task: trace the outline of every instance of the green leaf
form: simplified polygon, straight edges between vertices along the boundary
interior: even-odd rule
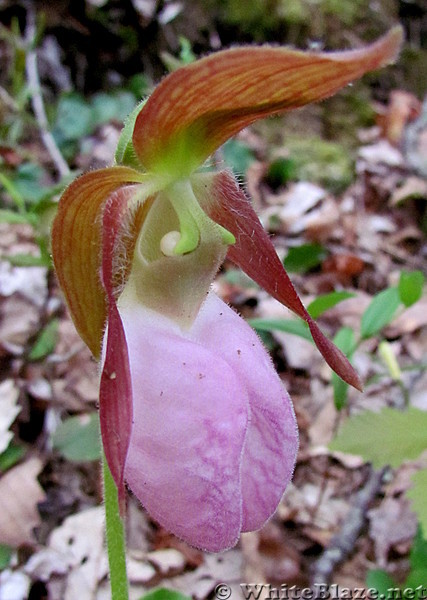
[[[303,274],[320,265],[327,256],[328,254],[326,249],[319,244],[311,243],[288,249],[288,253],[283,262],[285,267],[288,272],[300,273]]]
[[[410,600],[426,600],[426,591],[427,576],[427,565],[424,566],[411,571],[402,587],[403,589],[403,598]]]
[[[341,428],[336,438],[330,443],[329,448],[334,451],[339,451],[362,456],[367,462],[371,462],[375,468],[385,465],[397,467],[405,460],[415,459],[425,450],[427,442],[427,412],[412,407],[403,412],[390,408],[385,408],[379,413],[367,411],[349,418]]]
[[[191,42],[184,36],[179,36],[180,50],[179,56],[181,61],[184,65],[189,64],[195,61],[197,57],[193,52]]]
[[[20,461],[26,453],[25,447],[15,444],[12,441],[7,448],[0,455],[0,472],[4,472],[13,467],[16,463]]]
[[[63,96],[58,103],[57,113],[55,126],[53,132],[57,141],[61,142],[68,141],[79,140],[92,132],[95,124],[93,111],[84,98],[77,93],[72,93]]]
[[[241,142],[231,137],[222,147],[224,159],[227,164],[233,171],[236,175],[245,175],[250,165],[254,162],[255,158],[254,154],[250,148]]]
[[[101,450],[99,426],[99,421],[97,413],[74,416],[62,422],[56,430],[52,437],[53,447],[59,451],[66,459],[74,462],[99,460],[101,456]]]
[[[347,299],[354,297],[356,294],[344,291],[335,291],[330,293],[319,296],[314,300],[307,306],[307,310],[312,318],[316,319],[323,314],[323,313],[337,305],[339,303]]]
[[[334,343],[349,359],[355,347],[355,338],[353,330],[348,327],[341,327],[338,331],[334,338]],[[334,371],[332,374],[332,382],[334,397],[334,403],[337,410],[340,410],[347,405],[348,388],[349,388],[348,384],[341,379]]]
[[[125,120],[123,128],[121,132],[115,153],[115,160],[117,164],[141,169],[141,165],[138,159],[133,146],[132,138],[136,120],[138,115],[146,103],[145,99],[138,104]]]
[[[94,125],[99,125],[116,119],[119,112],[119,102],[113,95],[102,92],[100,92],[93,97],[91,103],[93,111],[93,121]]]
[[[0,544],[0,571],[6,568],[7,568],[10,563],[13,553],[13,549],[10,547],[6,545],[2,544]]]
[[[375,589],[380,594],[384,594],[385,599],[389,596],[388,592],[390,588],[395,588],[396,584],[393,580],[384,570],[379,569],[377,570],[370,570],[367,575],[366,583],[366,587]]]
[[[400,296],[397,288],[393,287],[384,290],[376,295],[362,315],[361,324],[361,338],[365,339],[373,336],[377,333],[384,327],[391,322],[400,303]]]
[[[21,214],[12,210],[6,209],[0,209],[0,222],[3,222],[11,224],[27,224],[30,220],[25,214]]]
[[[179,592],[165,588],[159,588],[149,592],[140,598],[140,600],[191,600],[191,598]]]
[[[24,206],[24,202],[35,203],[48,194],[49,186],[44,185],[46,174],[44,170],[37,164],[28,162],[19,166],[14,176],[13,183],[16,191],[22,200],[22,206]]]
[[[417,514],[418,520],[422,528],[423,532],[427,532],[427,504],[426,500],[427,496],[427,469],[421,469],[412,475],[411,479],[414,485],[408,490],[406,495],[411,501],[411,506],[415,513]],[[424,450],[427,444],[424,437]],[[425,422],[423,426],[426,426]]]
[[[38,266],[50,267],[50,260],[43,256],[36,256],[29,254],[17,254],[13,255],[3,255],[2,258],[8,261],[15,266],[29,267]]]
[[[414,570],[427,567],[427,540],[423,536],[423,527],[419,526],[416,533],[411,550],[410,555],[410,559],[411,569]]]
[[[268,319],[256,318],[254,319],[249,319],[248,322],[252,327],[258,331],[266,331],[270,332],[275,330],[299,336],[309,341],[313,341],[307,325],[303,321],[291,319]]]
[[[286,157],[279,157],[270,163],[266,177],[266,181],[273,190],[277,190],[280,186],[284,185],[289,181],[295,178],[296,173],[294,160]]]
[[[25,212],[25,204],[24,199],[13,181],[7,177],[2,173],[0,173],[0,183],[9,194],[16,206],[21,212]]]
[[[35,342],[28,355],[29,360],[34,361],[39,360],[49,355],[54,351],[58,337],[58,327],[59,323],[58,319],[52,319],[42,330],[39,334]]]
[[[415,271],[411,272],[401,272],[398,289],[401,302],[407,307],[411,306],[421,298],[425,279],[423,273],[420,271]]]

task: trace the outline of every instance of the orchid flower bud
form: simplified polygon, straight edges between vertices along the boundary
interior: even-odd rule
[[[101,364],[100,395],[101,432],[105,455],[123,506],[125,481],[154,519],[187,542],[210,551],[220,551],[235,545],[241,532],[258,529],[273,514],[292,475],[299,443],[292,404],[260,341],[248,325],[209,288],[226,255],[273,296],[306,321],[315,342],[328,364],[346,381],[360,390],[361,382],[346,358],[323,334],[304,308],[252,206],[230,173],[199,171],[206,159],[231,136],[258,119],[325,98],[358,77],[395,59],[403,37],[399,26],[367,48],[339,53],[309,53],[267,46],[227,49],[185,66],[164,79],[149,98],[130,115],[119,142],[114,166],[85,174],[70,184],[61,198],[52,231],[52,250],[57,275],[77,330]]]

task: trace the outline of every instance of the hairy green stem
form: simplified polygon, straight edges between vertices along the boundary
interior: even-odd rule
[[[106,537],[110,575],[111,593],[112,600],[128,600],[129,596],[128,587],[128,582],[126,568],[125,539],[125,535],[123,522],[119,512],[118,493],[117,489],[106,460],[105,455],[103,455],[104,497],[106,521]]]

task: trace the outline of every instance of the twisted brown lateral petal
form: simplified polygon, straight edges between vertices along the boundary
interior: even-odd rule
[[[328,53],[304,52],[278,47],[240,47],[218,52],[195,62],[172,73],[161,82],[150,97],[137,117],[133,137],[134,148],[142,164],[149,170],[166,172],[174,176],[184,176],[192,171],[230,137],[254,121],[266,116],[280,113],[330,96],[349,83],[367,72],[381,67],[393,61],[398,53],[402,40],[402,28],[396,27],[373,44],[358,50]]]
[[[102,221],[102,282],[107,296],[108,310],[108,327],[104,361],[100,384],[100,419],[102,440],[105,454],[111,473],[118,489],[120,510],[124,515],[125,505],[124,470],[131,434],[133,409],[132,398],[132,390],[127,343],[123,326],[114,295],[114,281],[113,262],[116,251],[116,244],[122,220],[127,207],[129,197],[125,188],[108,198],[104,211]]]
[[[255,281],[271,295],[307,322],[316,345],[330,367],[345,381],[357,389],[362,390],[362,384],[358,375],[343,353],[330,341],[324,335],[305,309],[282,264],[266,232],[262,226],[252,206],[231,175],[226,172],[221,172],[214,177],[210,187],[206,192],[206,200],[203,204],[204,208],[212,219],[233,233],[236,238],[236,244],[230,247],[227,256]]]

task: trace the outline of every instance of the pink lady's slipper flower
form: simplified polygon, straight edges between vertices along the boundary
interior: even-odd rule
[[[218,269],[227,255],[261,286],[307,322],[315,342],[330,366],[346,381],[360,389],[360,381],[345,357],[325,338],[302,305],[270,241],[246,197],[229,172],[198,171],[210,154],[231,136],[255,120],[325,98],[364,73],[388,63],[395,57],[401,42],[401,31],[399,27],[366,49],[338,53],[309,53],[265,46],[224,50],[184,67],[165,78],[148,100],[130,116],[119,143],[115,166],[84,174],[63,193],[53,228],[53,254],[56,271],[76,327],[96,358],[102,361],[100,389],[100,420],[104,451],[123,504],[125,481],[157,522],[191,544],[215,552],[234,546],[241,532],[257,529],[272,515],[292,474],[299,442],[291,402],[257,336],[240,317],[209,290]]]

